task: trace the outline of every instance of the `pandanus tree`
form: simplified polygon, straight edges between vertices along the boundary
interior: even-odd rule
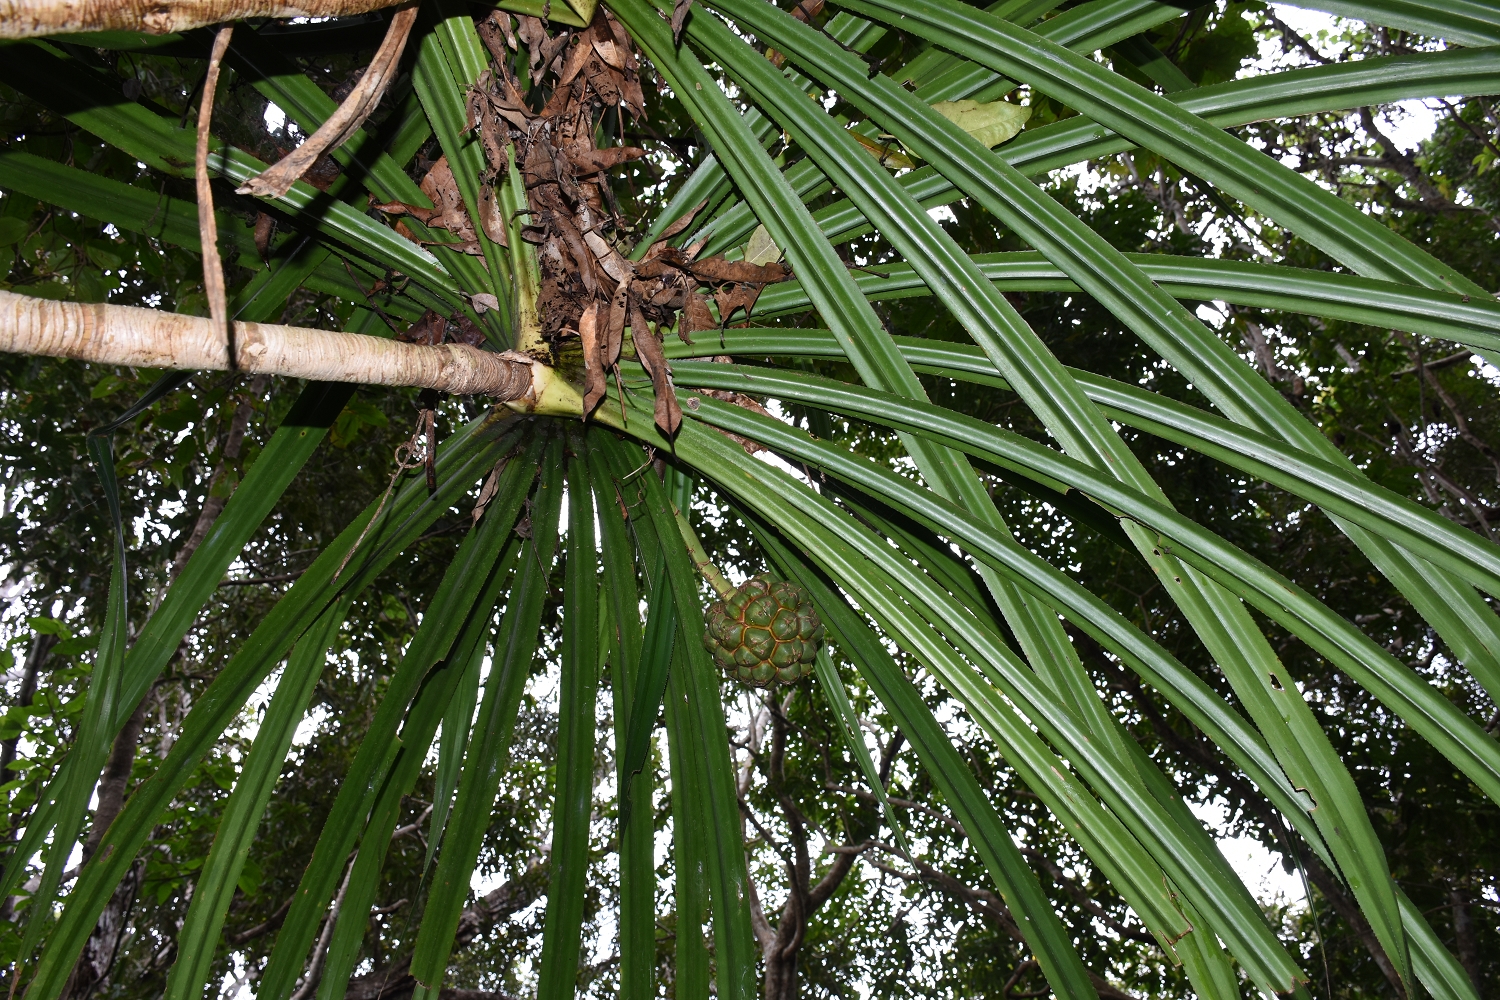
[[[19,0],[0,9],[0,80],[148,170],[197,181],[197,206],[22,151],[0,153],[0,188],[203,252],[207,316],[0,292],[0,345],[7,351],[168,370],[124,420],[208,369],[307,379],[291,409],[145,620],[128,622],[129,561],[107,426],[89,438],[118,539],[99,646],[69,753],[47,782],[7,860],[0,898],[26,892],[13,994],[52,1000],[72,991],[89,937],[168,806],[253,693],[276,674],[273,696],[221,809],[176,940],[168,996],[202,996],[253,839],[340,624],[371,583],[461,501],[473,514],[367,724],[255,989],[265,1000],[343,995],[360,954],[401,806],[434,750],[440,765],[427,830],[430,869],[405,989],[440,996],[548,607],[560,601],[557,745],[539,994],[570,994],[579,962],[601,677],[607,677],[617,799],[619,990],[627,997],[656,996],[656,795],[669,788],[676,920],[675,995],[795,994],[797,935],[773,933],[748,878],[740,789],[726,732],[726,684],[803,684],[827,701],[904,861],[922,866],[921,844],[906,841],[845,689],[854,678],[880,702],[985,869],[1047,990],[1070,1000],[1118,992],[1089,969],[1029,863],[911,674],[918,667],[979,729],[1201,997],[1306,993],[1312,974],[1304,950],[1281,938],[1160,765],[1128,733],[1080,650],[1097,651],[1203,735],[1346,892],[1399,993],[1475,999],[1476,986],[1392,875],[1365,802],[1270,631],[1302,643],[1438,753],[1478,803],[1500,801],[1500,746],[1477,718],[1287,575],[1175,508],[1120,431],[1146,433],[1282,492],[1332,521],[1490,698],[1500,699],[1500,547],[1374,481],[1189,306],[1207,300],[1407,331],[1500,363],[1500,304],[1464,273],[1236,135],[1244,124],[1409,99],[1500,91],[1500,17],[1482,4],[1324,0],[1309,5],[1430,40],[1421,51],[1193,86],[1145,37],[1185,13],[1158,0],[1003,0],[984,8],[950,0],[804,0],[789,9],[756,0],[459,3],[428,0],[362,19],[380,0],[126,4]],[[294,481],[360,383],[428,389],[393,478],[247,633],[193,704],[165,758],[110,814],[102,795],[77,872],[66,872],[112,748],[231,564]],[[1230,219],[1249,214],[1315,250],[1326,267],[1120,251],[1035,181],[1049,171],[1131,150],[1192,176]],[[999,482],[1046,503],[1049,516],[1106,533],[1147,567],[1216,666],[1212,685],[1142,626],[1015,537],[991,495]],[[1014,307],[1013,293],[1063,289],[1088,298],[1197,393],[1198,405],[1063,363]],[[108,73],[101,50],[206,60],[196,131]],[[245,150],[212,115],[221,63],[286,112],[307,137],[297,150]],[[709,490],[765,560],[738,590],[713,568],[691,500]],[[933,380],[1009,393],[1046,434],[1033,438],[929,400]],[[625,219],[615,189],[647,154],[683,167],[649,219]],[[963,201],[1032,249],[977,255],[934,217],[933,208]],[[927,295],[969,342],[893,335],[875,302]],[[288,53],[375,50],[341,104],[296,69]],[[343,332],[268,323],[303,286],[342,302]],[[439,440],[438,393],[493,399],[494,405]],[[808,882],[805,855],[781,920],[792,929],[829,895]],[[874,456],[806,428],[837,422],[890,442]],[[1028,127],[1020,97],[1077,112]],[[1093,57],[1113,45],[1138,57],[1126,74]],[[664,775],[650,754],[659,720],[668,735]],[[226,290],[220,254],[253,277]]]

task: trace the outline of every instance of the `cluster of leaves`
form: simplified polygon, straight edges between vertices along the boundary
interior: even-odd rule
[[[720,691],[733,714],[752,873],[766,925],[778,930],[783,900],[832,871],[841,850],[859,857],[807,921],[791,966],[810,995],[1031,996],[1047,988],[931,777],[902,757],[899,729],[863,684],[851,684],[855,711],[873,731],[902,831],[928,869],[897,860],[896,838],[841,737],[836,711],[810,687],[762,700],[727,682]],[[35,634],[56,634],[32,705],[8,709],[2,738],[22,741],[6,819],[15,831],[68,741],[89,673],[87,637],[97,633],[109,545],[82,439],[144,389],[154,375],[30,359],[4,359],[0,413],[7,439],[0,565],[25,586],[5,618],[15,685]],[[1452,361],[1423,339],[1347,323],[1205,304],[1219,331],[1377,481],[1488,535],[1496,496],[1494,384],[1464,353]],[[424,605],[471,519],[458,505],[351,609],[310,710],[311,728],[284,769],[225,927],[214,976],[247,982],[259,972],[339,786]],[[1394,874],[1457,952],[1494,933],[1500,821],[1424,740],[1394,726],[1380,704],[1274,625],[1261,622],[1295,674],[1371,810]],[[359,393],[232,572],[232,578],[149,699],[136,778],[147,775],[196,695],[288,581],[384,486],[414,409],[405,392]],[[1125,440],[1179,510],[1285,572],[1343,616],[1358,622],[1472,715],[1489,703],[1432,632],[1325,517],[1284,493],[1161,440],[1124,429]],[[1494,287],[1493,103],[1476,97],[1453,108],[1415,158],[1381,141],[1359,115],[1248,125],[1240,134],[1290,156],[1411,239]],[[296,395],[291,385],[253,394],[243,380],[202,376],[117,435],[118,470],[135,536],[131,620],[140,621],[159,596],[205,502],[232,490]],[[1387,996],[1390,987],[1350,898],[1299,846],[1257,792],[1224,767],[1186,721],[1083,635],[1072,636],[1110,707],[1191,800],[1223,808],[1229,833],[1253,837],[1313,882],[1311,909],[1282,908],[1290,937],[1320,942],[1306,967],[1326,970],[1334,996]],[[543,933],[533,861],[544,855],[557,735],[548,683],[561,659],[561,572],[552,566],[543,640],[479,869],[487,884],[513,890],[452,962],[458,985],[511,993],[531,988]],[[1040,801],[929,677],[921,689],[1018,840],[1093,971],[1139,995],[1183,995],[1187,983]],[[36,295],[203,311],[195,249],[49,208],[19,186],[0,197],[0,243],[14,251],[4,285]],[[1269,245],[1289,263],[1328,269],[1322,255],[1161,160],[1137,152],[1052,181],[1048,189],[1118,249],[1250,258]],[[135,884],[130,926],[101,997],[160,995],[192,884],[255,722],[249,718],[210,755],[161,824]],[[1232,703],[1234,694],[1146,565],[1068,498],[1014,488],[996,470],[984,470],[998,505],[1021,539],[1144,629]],[[1253,4],[1201,9],[1108,52],[1119,73],[1167,91],[1230,79],[1257,45],[1288,37]],[[1201,406],[1202,398],[1096,303],[1080,293],[1026,292],[1012,300],[1047,345],[1071,364]],[[430,769],[404,803],[357,972],[366,985],[406,968],[429,875],[421,821],[436,797]],[[675,95],[647,85],[644,121],[610,120],[610,128],[652,150],[603,189],[621,232],[640,231],[668,192],[663,180],[687,174],[706,154]],[[3,91],[11,149],[118,181],[161,199],[188,196],[185,180],[143,166],[11,90]],[[618,805],[601,791],[591,837],[582,988],[602,997],[619,986],[609,918],[621,891],[610,867]],[[69,49],[120,77],[125,92],[186,115],[200,61],[151,50],[130,53]],[[933,376],[925,385],[934,401],[1044,441],[1048,434],[1011,392]],[[766,558],[728,504],[704,491],[695,514],[714,559],[734,576],[765,569]],[[216,117],[231,142],[266,157],[289,137],[264,129],[266,98],[240,79],[229,79]],[[820,436],[882,461],[903,455],[894,434],[796,405],[790,413]],[[923,299],[879,306],[892,332],[965,343],[959,324]],[[947,227],[971,253],[1027,248],[980,207],[959,202]],[[336,327],[351,320],[351,301],[302,290],[277,319]],[[1323,43],[1355,56],[1425,46],[1423,39],[1352,31]],[[354,53],[295,59],[331,98],[349,82]],[[887,240],[868,235],[839,247],[852,267],[875,270],[896,257]],[[670,995],[676,916],[665,888],[659,897],[658,964]],[[396,125],[413,84],[400,80],[372,126]],[[223,452],[238,407],[249,410],[245,449],[228,459]],[[1472,975],[1492,991],[1500,963],[1469,946]],[[1070,108],[1037,98],[1029,128],[1071,116]],[[868,57],[899,62],[910,41],[892,32]],[[430,177],[440,152],[431,143],[416,159],[411,179]],[[242,253],[232,281],[251,289],[260,262]],[[596,785],[615,765],[602,734],[594,753]],[[225,196],[247,232],[264,212]],[[847,364],[801,362],[818,372],[856,381]],[[515,80],[529,114],[550,96]],[[664,887],[676,876],[670,852],[657,868]],[[445,429],[472,414],[445,403]],[[654,826],[665,828],[670,804],[661,795]],[[815,210],[839,200],[832,190],[808,201]]]

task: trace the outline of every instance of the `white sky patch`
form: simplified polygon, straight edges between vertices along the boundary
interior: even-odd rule
[[[1262,906],[1285,905],[1290,904],[1300,909],[1307,905],[1305,888],[1299,872],[1286,872],[1280,854],[1268,850],[1257,840],[1248,836],[1223,836],[1219,832],[1225,828],[1227,817],[1223,804],[1216,800],[1205,803],[1188,802],[1189,809],[1214,833],[1220,849],[1231,867]]]
[[[265,124],[268,130],[273,133],[282,131],[287,121],[286,113],[275,103],[268,103],[264,115]]]
[[[1385,106],[1381,129],[1405,151],[1411,151],[1432,135],[1439,120],[1438,112],[1430,108],[1422,100],[1411,100]],[[1280,20],[1303,36],[1323,55],[1335,59],[1340,52],[1319,38],[1320,31],[1331,37],[1338,31],[1339,19],[1327,13],[1281,4],[1274,4],[1275,13]],[[1265,39],[1261,45],[1261,58],[1253,66],[1257,75],[1271,71],[1280,53],[1280,42]]]

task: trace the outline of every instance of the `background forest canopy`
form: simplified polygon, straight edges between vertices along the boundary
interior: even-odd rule
[[[878,996],[1020,998],[1050,995],[1041,967],[954,810],[843,645],[829,644],[881,791],[846,742],[847,717],[811,682],[760,690],[720,677],[751,882],[751,917],[765,998]],[[114,554],[110,516],[85,438],[121,417],[164,373],[0,353],[0,701],[0,839],[16,844],[78,733],[103,629]],[[69,61],[117,82],[123,97],[187,125],[197,113],[211,28],[158,37],[118,34],[5,44],[0,56],[0,287],[30,296],[208,315],[190,174],[149,165],[72,121],[26,74]],[[509,754],[458,923],[443,999],[533,996],[542,977],[556,794],[567,761],[589,774],[580,953],[563,979],[589,997],[623,992],[614,664],[601,655],[593,742],[558,723],[568,698],[563,542],[586,529],[564,509],[527,500],[515,532],[547,575],[537,594],[541,638],[525,672]],[[1491,541],[1500,541],[1500,373],[1471,350],[1414,333],[1207,299],[1188,306],[1376,483]],[[481,476],[348,603],[247,853],[207,972],[211,994],[254,996],[324,825],[434,594],[479,520]],[[439,445],[487,411],[485,400],[361,386],[336,408],[329,432],[237,558],[113,745],[72,866],[98,848],[108,818],[164,761],[209,684],[302,573],[392,483],[397,451],[430,408]],[[1279,624],[1256,616],[1351,774],[1394,876],[1483,999],[1500,999],[1500,808],[1381,702]],[[1492,291],[1500,288],[1500,97],[1463,96],[1259,121],[1229,129]],[[1182,713],[1086,633],[1067,630],[1109,712],[1215,833],[1276,876],[1246,875],[1273,929],[1324,998],[1404,997],[1402,982],[1350,889]],[[295,380],[211,371],[195,375],[112,432],[129,553],[128,619],[134,640],[300,396]],[[1280,571],[1385,648],[1495,736],[1500,710],[1439,636],[1335,524],[1304,500],[1164,437],[1119,424],[1119,434],[1179,511]],[[1104,998],[1194,996],[1188,976],[969,713],[909,651],[890,647],[1002,819]],[[202,867],[277,687],[266,680],[176,795],[106,908],[67,984],[67,1000],[164,996]],[[364,933],[338,941],[329,917],[298,980],[296,1000],[412,996],[412,958],[464,747],[448,735],[472,719],[496,661],[482,640],[409,794],[399,797]],[[1039,184],[1117,250],[1334,269],[1324,253],[1162,157],[1137,148],[1050,171]],[[487,336],[466,314],[448,320],[317,244],[296,222],[225,184],[214,187],[231,308],[287,325],[444,339]],[[1444,50],[1442,40],[1259,2],[1201,3],[1096,52],[1097,60],[1132,81],[1166,95],[1275,70]],[[1192,626],[1110,517],[1072,495],[1042,493],[997,466],[978,465],[985,486],[1017,538],[1153,638],[1230,704],[1237,698]],[[214,135],[269,164],[312,131],[304,110],[272,102],[276,81],[306,75],[326,102],[349,96],[391,19],[383,12],[314,25],[250,21],[238,26],[214,102]],[[643,247],[661,234],[662,210],[713,151],[682,102],[643,58],[644,115],[605,111],[602,134],[646,152],[600,176],[622,237]],[[1093,298],[1060,283],[1005,295],[1052,352],[1072,367],[1201,407],[1200,392]],[[700,968],[679,953],[707,924],[708,888],[683,896],[666,735],[653,734],[645,769],[656,785],[642,803],[654,846],[654,990],[665,997],[706,996],[718,957],[711,938]],[[733,585],[778,565],[737,503],[665,461],[624,474],[658,477]],[[917,479],[917,469],[892,429],[799,403],[721,394]],[[420,183],[444,154],[426,127],[410,54],[365,129]],[[961,381],[917,367],[932,402],[1053,447],[1039,417],[999,378]],[[895,336],[968,346],[966,331],[916,283],[891,282],[874,309]],[[976,201],[961,198],[932,214],[970,255],[1034,249]],[[947,557],[947,540],[804,466],[762,452],[855,512]],[[40,862],[21,891],[0,902],[0,987],[9,990]],[[836,245],[853,275],[886,279],[897,254],[885,236],[866,230]],[[306,179],[325,196],[368,210],[347,156],[320,159]],[[891,31],[864,54],[874,76],[921,59],[919,39]],[[1030,108],[1021,135],[1078,114],[1024,85],[997,96]],[[796,330],[824,326],[807,304],[778,312],[773,301],[743,324]],[[762,358],[766,366],[858,382],[847,360]],[[942,586],[990,607],[975,563],[960,557]],[[580,448],[583,431],[538,435],[537,448]],[[835,10],[804,0],[798,19],[826,26]],[[807,197],[813,211],[842,203],[827,183]],[[784,168],[799,152],[785,135],[770,150]],[[858,110],[829,97],[828,113],[857,123]],[[287,289],[276,277],[295,265],[308,277]],[[1040,18],[1084,5],[1031,4]],[[491,7],[450,3],[482,22]],[[523,89],[542,87],[521,55]],[[668,357],[703,357],[670,339]]]

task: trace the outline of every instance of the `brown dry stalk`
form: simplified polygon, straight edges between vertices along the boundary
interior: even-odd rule
[[[322,155],[339,147],[359,129],[377,106],[395,73],[418,12],[418,4],[412,3],[396,12],[381,45],[353,91],[315,133],[289,154],[238,188],[237,193],[273,198],[282,197]]]
[[[418,345],[364,335],[267,324],[235,322],[235,370],[325,381],[429,388],[452,394],[493,396],[502,401],[517,401],[541,394],[541,376],[531,359],[511,352],[496,354],[463,344]],[[135,307],[50,301],[0,290],[0,352],[71,358],[101,364],[186,370],[230,370],[229,347],[211,319]]]
[[[25,38],[67,33],[118,30],[163,34],[248,18],[332,17],[366,13],[395,5],[399,0],[215,0],[0,0],[0,38]]]
[[[207,163],[212,112],[222,60],[231,39],[233,26],[225,26],[216,33],[203,86],[196,131],[195,177],[204,285],[213,324],[227,342],[232,335],[229,322],[224,275],[218,247],[217,227]]]

